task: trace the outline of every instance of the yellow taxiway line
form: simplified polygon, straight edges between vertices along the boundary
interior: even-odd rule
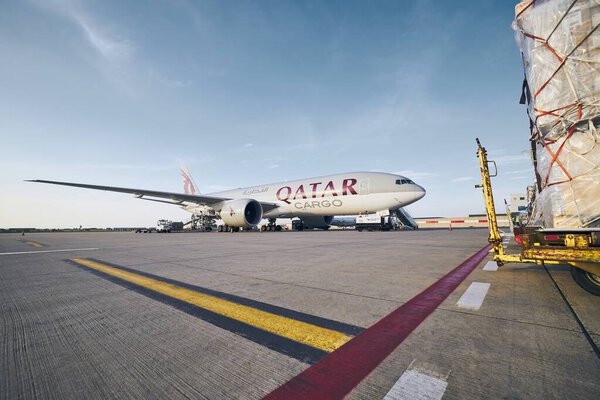
[[[329,352],[333,351],[349,341],[352,337],[336,331],[320,327],[236,303],[181,287],[127,271],[84,258],[76,258],[71,260],[78,264],[140,286],[153,291],[185,302],[261,329],[316,348]]]
[[[40,243],[32,241],[27,241],[26,243],[32,246],[37,247],[44,247],[44,245]]]

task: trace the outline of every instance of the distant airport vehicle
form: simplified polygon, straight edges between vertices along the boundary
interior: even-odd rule
[[[172,229],[172,226],[173,222],[169,220],[163,219],[159,219],[157,222],[156,232],[161,233],[171,233]]]
[[[334,217],[331,223],[332,226],[343,227],[351,227],[355,226],[356,220],[356,216],[343,216],[339,217],[337,216],[335,217]]]
[[[426,193],[425,189],[404,176],[378,172],[360,172],[332,175],[300,180],[262,185],[206,194],[200,194],[189,173],[182,170],[184,181],[184,193],[177,193],[140,189],[43,180],[29,180],[29,182],[44,183],[115,192],[129,193],[140,199],[177,205],[199,217],[202,226],[211,227],[217,219],[223,220],[222,230],[233,231],[258,225],[264,217],[268,219],[267,230],[282,230],[281,226],[276,224],[276,218],[300,218],[304,227],[323,228],[330,227],[334,215],[352,215],[372,213],[383,210],[393,210],[410,204],[422,198]]]
[[[371,231],[376,230],[386,231],[393,230],[397,230],[401,228],[400,222],[394,213],[390,213],[389,210],[382,211],[371,214],[361,214],[356,217],[355,228],[357,231],[367,230]]]

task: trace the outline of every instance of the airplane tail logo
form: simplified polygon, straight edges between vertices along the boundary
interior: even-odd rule
[[[185,166],[180,167],[180,172],[183,179],[183,185],[184,193],[187,194],[191,195],[200,194],[200,193],[191,175]]]

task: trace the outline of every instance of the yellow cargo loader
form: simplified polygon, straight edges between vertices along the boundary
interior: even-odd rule
[[[489,242],[493,245],[494,259],[500,267],[509,262],[524,263],[534,263],[539,265],[550,264],[571,264],[571,274],[577,284],[590,293],[600,296],[600,228],[546,229],[539,227],[533,227],[515,228],[515,238],[521,249],[520,254],[509,254],[505,250],[497,223],[491,183],[491,177],[497,176],[496,162],[487,160],[487,151],[476,138],[478,148],[477,155],[480,164],[482,183],[475,188],[482,188],[489,225]],[[494,175],[490,174],[489,164],[494,164]]]

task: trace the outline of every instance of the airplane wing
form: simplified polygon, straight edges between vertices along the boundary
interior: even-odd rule
[[[147,190],[141,189],[105,186],[77,183],[42,180],[25,180],[28,182],[43,183],[83,188],[132,194],[139,198],[147,200],[153,200],[145,198],[145,196],[167,199],[172,201],[159,201],[177,205],[185,202],[189,202],[199,204],[210,205],[218,203],[223,201],[232,200],[231,198],[217,197],[213,196],[177,193]],[[268,211],[279,206],[275,203],[260,202],[264,211]]]

